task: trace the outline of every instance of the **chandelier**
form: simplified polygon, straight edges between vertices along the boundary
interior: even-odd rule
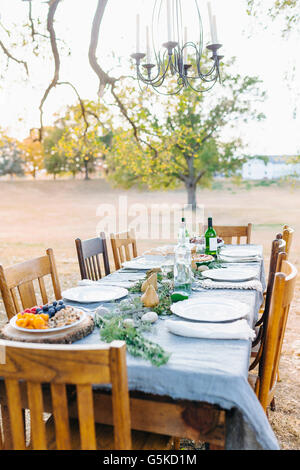
[[[218,43],[217,34],[216,17],[212,12],[211,3],[207,3],[209,16],[211,35],[211,43],[206,47],[211,53],[212,66],[204,70],[200,63],[203,55],[203,28],[198,0],[155,0],[151,28],[146,26],[146,52],[141,52],[140,31],[140,14],[136,18],[136,52],[130,55],[135,60],[137,80],[154,88],[157,92],[168,95],[179,93],[184,88],[189,87],[196,92],[200,93],[210,90],[220,78],[219,62],[224,57],[217,53],[222,46]],[[160,87],[164,84],[166,78],[171,75],[175,78],[175,89],[162,92]],[[196,36],[196,42],[189,41],[188,35]],[[190,23],[190,29],[185,25]]]

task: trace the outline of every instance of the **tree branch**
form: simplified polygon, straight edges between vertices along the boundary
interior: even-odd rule
[[[102,96],[105,88],[108,84],[113,86],[117,79],[109,76],[100,66],[97,60],[96,53],[98,44],[99,36],[99,32],[100,26],[107,3],[108,0],[98,0],[97,6],[92,25],[88,57],[89,57],[89,63],[99,79],[99,86],[98,95]]]
[[[66,82],[57,82],[56,85],[67,85],[71,87],[75,93],[78,99],[80,106],[82,114],[83,119],[85,123],[85,128],[83,136],[85,140],[86,137],[86,135],[89,125],[89,123],[86,116],[87,113],[85,109],[84,103],[79,94],[77,90],[74,85],[70,82],[64,81]]]
[[[59,82],[60,63],[60,59],[55,31],[53,24],[56,11],[57,7],[61,0],[50,0],[48,13],[47,20],[47,29],[50,35],[50,39],[51,47],[54,59],[54,74],[53,78],[51,82],[47,88],[42,98],[39,109],[40,109],[40,140],[42,140],[43,128],[43,106],[52,88],[56,87],[58,85],[67,85],[71,87],[77,96],[81,108],[82,116],[84,120],[85,124],[85,128],[83,136],[85,140],[89,124],[87,119],[86,114],[84,103],[75,87],[72,83],[66,81],[64,82]]]
[[[23,64],[24,67],[26,71],[27,75],[29,75],[27,63],[25,61],[21,60],[18,59],[13,56],[4,45],[2,41],[0,41],[0,46],[7,57],[12,60],[18,63],[19,64]]]
[[[55,30],[53,24],[56,11],[57,7],[61,0],[49,0],[49,6],[47,20],[47,29],[50,35],[50,39],[51,47],[54,59],[54,74],[53,78],[51,82],[47,88],[43,96],[39,107],[40,113],[40,140],[42,140],[43,122],[43,106],[51,90],[51,89],[55,87],[57,83],[59,78],[60,64],[60,59],[56,41],[56,37]]]
[[[28,3],[28,7],[29,7],[28,11],[28,15],[31,32],[32,40],[34,43],[35,37],[36,31],[35,31],[33,19],[32,14],[32,5],[31,0]]]
[[[141,143],[144,143],[153,153],[155,158],[158,157],[158,152],[155,147],[154,147],[148,142],[140,137],[139,134],[138,128],[133,120],[129,115],[124,105],[116,93],[114,89],[115,85],[111,85],[111,92],[121,112],[131,126],[133,130],[134,137],[138,145],[141,147]]]

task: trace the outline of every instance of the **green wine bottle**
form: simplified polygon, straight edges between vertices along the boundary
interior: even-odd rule
[[[208,217],[208,227],[205,233],[205,240],[206,246],[205,253],[209,255],[216,255],[217,253],[217,236],[216,232],[213,227],[212,221],[212,217]]]

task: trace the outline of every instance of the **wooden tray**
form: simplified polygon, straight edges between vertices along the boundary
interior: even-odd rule
[[[25,332],[18,330],[13,327],[8,322],[0,331],[0,338],[6,340],[37,343],[64,344],[70,344],[74,342],[79,340],[93,332],[94,326],[94,320],[90,315],[86,315],[80,324],[76,325],[65,330],[55,332],[55,331],[47,333],[37,333]]]

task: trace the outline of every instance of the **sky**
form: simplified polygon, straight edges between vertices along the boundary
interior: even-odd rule
[[[236,133],[242,137],[250,154],[271,155],[287,154],[292,155],[300,152],[300,60],[299,51],[300,35],[296,33],[284,38],[280,35],[280,21],[273,23],[265,15],[253,20],[246,12],[246,0],[211,0],[212,7],[217,19],[218,39],[223,45],[222,53],[227,58],[236,57],[235,70],[242,75],[256,75],[263,81],[261,88],[267,91],[267,100],[258,108],[266,114],[266,120],[260,123],[253,121],[236,129]],[[25,82],[19,78],[26,76],[20,65],[11,63],[6,72],[6,60],[0,49],[0,73],[3,77],[0,81],[0,127],[5,128],[9,134],[21,138],[27,137],[30,128],[39,126],[39,104],[44,91],[52,78],[53,70],[53,62],[49,58],[48,45],[45,45],[45,58],[42,54],[38,58],[27,57],[25,49],[16,48],[13,53],[18,57],[28,60],[30,68],[30,80]],[[56,22],[57,37],[63,37],[71,51],[71,55],[62,60],[60,81],[71,80],[78,89],[82,98],[93,99],[97,97],[98,81],[88,62],[88,50],[92,20],[97,2],[96,0],[63,0],[57,9]],[[150,22],[154,0],[108,0],[108,4],[101,27],[99,46],[97,52],[102,67],[116,76],[129,70],[131,53],[136,50],[136,16],[138,12],[141,16],[142,45],[145,49],[146,27]],[[26,21],[28,5],[26,1],[18,0],[0,0],[0,22],[12,30],[10,39],[2,27],[0,30],[0,40],[7,44],[18,36],[13,32]],[[54,114],[64,109],[66,105],[77,102],[71,90],[65,87],[58,87],[49,97],[45,105],[45,124],[51,124],[55,118]],[[205,43],[210,42],[210,32],[206,0],[199,0]],[[41,0],[32,0],[33,12],[46,19],[47,5]],[[191,8],[191,13],[186,15],[186,19],[189,35],[193,36],[193,14]],[[195,0],[183,0],[182,4],[188,13],[188,6]],[[122,68],[118,68],[118,57],[122,57]],[[265,7],[272,4],[272,0],[264,0]],[[298,114],[294,114],[298,105]],[[295,78],[291,79],[294,72]]]

